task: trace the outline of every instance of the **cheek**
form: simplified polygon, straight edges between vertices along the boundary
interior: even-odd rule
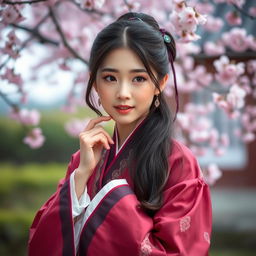
[[[106,88],[102,89],[104,88],[98,88],[98,95],[99,95],[101,99],[108,99],[111,95],[111,93],[112,95],[111,90],[107,90]]]
[[[144,89],[138,93],[137,94],[137,101],[143,102],[149,104],[152,102],[154,95],[154,90],[150,88],[146,88],[148,89]]]

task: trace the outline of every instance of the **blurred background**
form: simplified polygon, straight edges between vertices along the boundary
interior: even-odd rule
[[[87,69],[82,65],[69,59],[69,55],[62,49],[63,43],[56,54],[54,42],[59,38],[47,39],[41,36],[39,42],[32,49],[22,51],[22,57],[15,62],[15,70],[22,74],[26,83],[22,90],[17,95],[17,86],[6,81],[6,76],[1,73],[0,102],[0,136],[1,140],[0,153],[0,255],[7,256],[21,256],[26,255],[29,228],[36,212],[40,207],[55,190],[59,179],[65,175],[68,163],[72,154],[79,149],[79,143],[77,135],[89,119],[96,116],[86,106],[83,100],[87,75]],[[242,134],[234,132],[243,126],[240,119],[229,119],[224,111],[216,108],[208,113],[198,109],[196,122],[200,120],[200,113],[207,116],[206,125],[211,121],[220,134],[228,134],[229,142],[224,153],[215,154],[211,151],[204,153],[198,153],[198,149],[193,148],[198,154],[198,158],[211,186],[213,213],[213,229],[210,255],[217,256],[256,256],[256,140],[251,138],[248,144]],[[255,40],[255,14],[248,14],[251,7],[256,7],[255,1],[231,1],[218,0],[214,1],[186,1],[202,3],[200,9],[210,10],[209,3],[215,7],[211,14],[214,17],[220,17],[225,21],[219,30],[211,31],[198,28],[198,32],[201,38],[196,44],[200,49],[204,48],[206,42],[216,42],[220,35],[231,30],[232,26],[227,22],[225,16],[230,10],[235,12],[242,20],[238,27],[244,28],[249,35],[253,35]],[[40,147],[32,149],[23,143],[25,134],[29,132],[30,127],[12,118],[10,112],[22,107],[15,103],[20,101],[28,109],[35,109],[40,111],[40,125],[45,141]],[[87,34],[87,40],[82,43],[87,45],[84,57],[88,58],[88,50],[95,33],[88,37],[87,25],[97,24],[97,29],[102,27],[98,23],[99,19],[103,19],[105,24],[111,21],[113,17],[104,16],[99,6],[88,8],[89,5],[100,1],[77,1],[71,1],[81,9],[87,11],[88,19],[84,21],[82,34]],[[106,3],[106,10],[116,8],[115,16],[129,10],[139,10],[140,4],[161,20],[160,2],[166,6],[170,5],[168,1],[101,1]],[[212,91],[205,87],[198,90],[181,88],[180,100],[181,104],[181,113],[185,113],[187,101],[199,106],[207,106],[212,100]],[[194,67],[203,66],[207,68],[202,72],[212,76],[215,72],[214,67],[214,62],[223,52],[216,56],[197,50],[192,55]],[[236,51],[229,48],[225,53],[230,59],[230,63],[246,63],[256,59],[256,52],[255,48]],[[27,33],[31,32],[25,26],[14,24],[16,22],[4,23],[1,17],[3,25],[0,29],[12,27],[18,30],[17,34],[25,41]],[[39,21],[45,4],[41,2],[40,8],[33,10],[26,8],[22,11],[29,17]],[[185,142],[186,134],[183,125],[183,120],[180,114],[177,124],[177,137]],[[256,90],[247,92],[247,104],[255,107]],[[76,36],[72,25],[64,33],[70,41]],[[48,1],[50,8],[57,10],[59,1]],[[51,35],[50,30],[54,28],[48,24],[43,30],[45,36]],[[67,24],[61,15],[67,11],[60,8],[59,17],[62,21],[63,29]],[[220,91],[219,82],[211,81],[211,87]],[[104,127],[112,135],[113,122]],[[48,50],[50,57],[42,61],[41,57],[46,55]],[[256,109],[252,121],[256,128]],[[50,49],[45,50],[44,46],[48,43],[52,44]],[[255,78],[255,67],[249,75]],[[0,13],[7,8],[3,4],[0,8]],[[182,66],[182,62],[177,61],[177,69]],[[190,73],[200,77],[195,71],[189,71]],[[1,70],[4,62],[1,54]],[[8,30],[1,39],[7,38]],[[185,1],[171,1],[180,4]],[[167,94],[172,101],[172,94]],[[186,88],[189,84],[183,81]],[[184,133],[182,138],[180,130]],[[69,20],[68,14],[65,18]]]

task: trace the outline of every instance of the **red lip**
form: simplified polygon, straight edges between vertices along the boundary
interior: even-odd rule
[[[116,105],[118,106],[114,106],[114,107],[119,114],[128,114],[134,107],[127,105]]]
[[[126,105],[119,105],[115,106],[115,108],[134,108],[132,106]]]

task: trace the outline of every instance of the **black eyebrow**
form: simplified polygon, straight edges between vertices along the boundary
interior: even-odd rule
[[[101,69],[101,72],[112,72],[116,73],[120,72],[116,69],[110,68],[105,68]],[[143,69],[134,69],[130,70],[130,73],[142,73],[140,72],[148,73],[147,70]]]

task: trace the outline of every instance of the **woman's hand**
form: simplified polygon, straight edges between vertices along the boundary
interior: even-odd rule
[[[93,171],[100,159],[103,147],[106,149],[110,148],[109,144],[114,144],[113,140],[108,133],[104,130],[102,126],[98,125],[100,122],[112,120],[110,116],[103,116],[91,120],[88,124],[84,131],[79,134],[80,146],[80,162],[79,166],[76,171],[75,177],[76,189],[77,197],[79,198],[83,192],[86,184]]]

